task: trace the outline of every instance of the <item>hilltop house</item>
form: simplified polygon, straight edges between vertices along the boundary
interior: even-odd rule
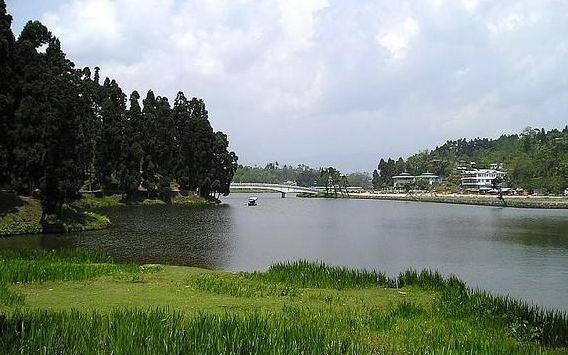
[[[474,169],[472,170],[464,171],[461,180],[461,185],[464,189],[477,192],[487,190],[491,190],[493,186],[493,180],[499,177],[499,178],[503,179],[507,173],[494,169]]]

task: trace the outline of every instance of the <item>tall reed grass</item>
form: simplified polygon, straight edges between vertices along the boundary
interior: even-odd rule
[[[447,319],[442,315],[408,300],[403,300],[390,309],[329,307],[314,308],[284,305],[281,317],[290,322],[294,322],[299,328],[310,324],[324,329],[328,328],[354,336],[360,335],[362,340],[366,340],[371,354],[542,354],[546,349],[534,343],[518,342],[512,340],[501,325],[494,321],[479,321],[469,316],[459,319]]]
[[[258,297],[281,296],[288,296],[292,297],[297,296],[299,292],[297,288],[293,286],[280,284],[259,282],[252,280],[241,275],[231,275],[231,277],[222,277],[218,274],[210,274],[206,273],[191,278],[186,282],[192,285],[194,289],[211,293],[229,295],[235,297],[247,297],[251,298]]]
[[[361,344],[336,332],[313,325],[298,326],[280,319],[256,313],[244,315],[227,314],[223,315],[200,315],[186,320],[180,313],[157,309],[155,310],[127,310],[115,311],[110,314],[70,312],[49,312],[43,311],[17,312],[9,316],[0,316],[0,349],[7,354],[33,353],[38,354],[203,354],[362,354],[368,353]]]
[[[113,263],[111,258],[102,254],[93,252],[76,250],[54,251],[34,250],[32,251],[4,251],[0,252],[0,283],[18,283],[41,282],[63,280],[82,280],[99,276],[108,275],[119,272],[138,272],[141,267],[129,264],[117,264]]]
[[[275,264],[269,267],[268,271],[263,273],[254,273],[248,274],[248,277],[266,282],[284,283],[300,287],[344,289],[349,288],[358,288],[382,286],[388,285],[389,280],[385,274],[380,272],[354,269],[327,265],[322,262],[314,262],[303,260]]]
[[[0,305],[12,306],[24,304],[24,296],[11,289],[10,284],[21,283],[56,281],[83,280],[106,275],[139,273],[144,270],[139,266],[128,264],[115,264],[109,256],[99,253],[82,250],[65,250],[57,251],[35,250],[7,251],[0,251]]]
[[[0,353],[82,353],[130,353],[151,354],[155,353],[236,354],[244,353],[275,354],[340,354],[365,353],[359,334],[367,331],[388,333],[416,344],[405,348],[421,353],[515,353],[531,341],[549,347],[568,347],[568,317],[566,313],[546,309],[507,297],[494,295],[467,287],[464,282],[453,276],[445,277],[436,271],[409,270],[391,278],[380,272],[329,266],[320,262],[296,261],[272,265],[267,272],[234,275],[204,274],[191,277],[188,281],[198,290],[240,297],[296,296],[301,293],[300,288],[353,289],[380,287],[412,287],[433,291],[437,295],[431,308],[404,301],[389,310],[371,309],[364,306],[346,307],[340,302],[326,302],[327,306],[317,310],[305,306],[285,308],[279,317],[253,313],[220,316],[207,315],[186,319],[179,314],[162,310],[136,311],[116,311],[110,314],[67,312],[17,312],[0,317]],[[81,280],[86,278],[125,272],[140,272],[140,266],[115,264],[105,255],[76,251],[52,252],[35,251],[31,252],[0,252],[0,305],[20,305],[24,300],[8,286],[15,282],[41,282],[55,280]],[[512,344],[500,333],[488,337],[485,329],[498,329],[519,339],[521,343]],[[408,326],[422,324],[432,318],[436,320],[427,334]],[[536,348],[531,345],[526,352],[531,352]]]
[[[267,282],[279,282],[300,287],[329,288],[340,289],[350,288],[383,287],[393,287],[397,288],[411,286],[423,289],[439,291],[435,307],[449,316],[459,317],[470,316],[486,319],[493,319],[504,322],[514,336],[523,341],[534,341],[549,347],[568,347],[568,313],[547,309],[505,296],[494,295],[487,292],[468,288],[465,283],[454,276],[444,277],[437,271],[424,270],[419,272],[411,269],[403,272],[391,279],[381,272],[349,269],[343,267],[329,266],[322,262],[312,262],[303,260],[274,264],[264,273],[250,273],[249,277]]]
[[[466,315],[472,315],[479,318],[491,318],[499,320],[505,323],[513,335],[522,341],[534,341],[549,347],[568,347],[568,313],[545,308],[506,296],[494,295],[485,291],[468,288],[447,288],[442,291],[434,307],[452,317],[462,317]]]

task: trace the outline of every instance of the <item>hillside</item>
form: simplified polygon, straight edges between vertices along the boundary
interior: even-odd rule
[[[457,167],[464,166],[482,168],[489,168],[491,164],[498,164],[507,174],[505,180],[507,185],[529,191],[538,189],[555,194],[561,193],[568,185],[568,125],[562,131],[555,129],[548,131],[528,127],[519,134],[503,135],[496,139],[483,138],[450,140],[430,151],[422,151],[411,156],[406,160],[400,158],[396,161],[390,158],[381,160],[373,175],[373,182],[376,187],[388,186],[393,176],[405,172],[416,175],[426,172],[430,172],[445,177],[447,185],[456,187],[461,179]]]

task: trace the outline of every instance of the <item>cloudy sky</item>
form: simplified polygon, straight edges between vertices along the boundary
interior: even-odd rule
[[[172,98],[178,90],[206,100],[214,128],[226,132],[242,163],[263,165],[272,160],[290,164],[305,163],[315,166],[334,165],[344,171],[372,171],[380,156],[405,157],[419,150],[433,148],[449,139],[499,136],[503,133],[518,133],[525,127],[561,128],[568,122],[568,0],[563,0],[390,0],[198,0],[7,0],[8,10],[14,17],[13,30],[18,33],[28,19],[40,19],[60,39],[67,54],[79,66],[101,66],[103,75],[116,78],[124,90],[145,92],[151,88],[158,94]]]

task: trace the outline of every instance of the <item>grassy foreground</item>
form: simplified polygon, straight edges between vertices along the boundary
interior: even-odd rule
[[[543,311],[516,301],[471,290],[455,277],[445,278],[435,272],[410,270],[392,278],[381,273],[341,268],[303,261],[274,265],[267,272],[235,274],[174,266],[139,266],[113,263],[108,257],[84,252],[15,252],[0,254],[0,353],[149,354],[364,354],[401,353],[457,354],[466,353],[509,354],[560,354],[568,352],[568,317],[563,313]]]

